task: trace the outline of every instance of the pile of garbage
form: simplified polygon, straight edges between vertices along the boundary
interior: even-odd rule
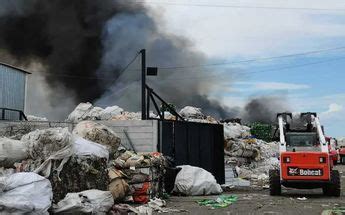
[[[149,153],[136,153],[132,151],[124,150],[119,150],[120,155],[110,163],[110,169],[109,174],[111,174],[114,185],[118,183],[125,183],[127,192],[123,195],[126,202],[141,203],[148,203],[150,199],[163,196],[164,188],[164,181],[165,169],[167,165],[165,158],[162,154],[157,152]],[[120,182],[115,180],[119,180],[123,180]]]
[[[224,151],[225,156],[226,184],[240,186],[242,186],[237,184],[246,184],[248,186],[254,186],[267,187],[269,178],[268,173],[270,169],[274,169],[279,167],[279,162],[278,158],[279,154],[279,146],[277,142],[266,142],[263,140],[257,139],[250,134],[250,128],[236,123],[224,123],[225,148]],[[248,180],[248,183],[242,180]]]
[[[1,190],[0,197],[0,212],[5,213],[31,213],[35,214],[62,213],[90,213],[105,214],[112,210],[115,203],[130,202],[134,203],[151,204],[151,210],[163,210],[165,203],[152,209],[153,205],[159,200],[151,201],[152,199],[162,197],[164,192],[164,177],[167,164],[166,159],[161,153],[136,153],[120,147],[121,140],[110,128],[93,121],[82,121],[76,125],[73,131],[69,133],[68,128],[52,128],[33,131],[25,135],[19,140],[0,138],[0,186]]]
[[[80,121],[71,132],[66,128],[61,127],[35,130],[24,135],[18,140],[7,138],[0,138],[0,213],[37,214],[115,214],[129,212],[145,214],[150,214],[154,211],[175,213],[182,211],[168,208],[162,197],[173,192],[179,195],[209,195],[222,193],[222,189],[212,174],[203,169],[186,165],[175,167],[172,160],[157,152],[143,153],[138,153],[126,149],[121,146],[121,140],[116,133],[106,126],[96,121]],[[137,207],[131,206],[131,203],[142,204]]]
[[[116,121],[125,120],[141,120],[141,112],[129,112],[124,110],[118,106],[111,106],[104,109],[100,107],[94,106],[88,102],[86,103],[80,103],[69,115],[66,120],[68,122],[79,122],[85,120],[118,120]],[[190,106],[186,106],[179,111],[179,114],[183,117],[188,121],[194,122],[211,123],[220,123],[216,119],[210,116],[206,116],[202,111],[201,108],[194,107]],[[176,117],[166,110],[164,113],[164,118],[170,120],[176,120]],[[150,111],[150,118],[159,118],[158,114]]]

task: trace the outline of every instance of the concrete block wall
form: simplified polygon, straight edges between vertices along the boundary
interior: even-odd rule
[[[143,121],[139,120],[127,120],[125,121],[97,121],[97,122],[105,125],[112,129],[121,139],[121,144],[127,148],[130,149],[134,148],[137,152],[152,152],[157,151],[158,137],[158,121],[154,120],[147,120]],[[0,121],[0,136],[11,137],[15,139],[20,139],[21,136],[37,129],[43,129],[55,127],[68,127],[71,132],[76,124],[67,122],[48,122],[6,121]]]
[[[158,120],[143,120],[145,121],[137,120],[128,120],[126,121],[101,121],[99,122],[111,128],[121,139],[121,143],[127,148],[131,148],[131,145],[134,145],[135,151],[140,152],[153,152],[157,151],[158,137]]]

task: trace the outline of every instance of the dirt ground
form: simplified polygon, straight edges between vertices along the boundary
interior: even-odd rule
[[[325,210],[341,207],[345,207],[345,198],[344,194],[345,188],[345,165],[337,165],[336,168],[341,173],[342,179],[342,193],[341,197],[326,197],[322,195],[322,189],[306,190],[283,189],[283,196],[275,197],[270,196],[268,190],[258,190],[238,191],[240,190],[224,193],[227,195],[238,195],[238,200],[227,208],[219,209],[210,209],[204,206],[200,206],[195,202],[198,200],[207,198],[216,198],[216,196],[198,197],[180,197],[172,196],[167,202],[167,207],[186,210],[188,211],[179,214],[196,214],[200,215],[205,214],[216,214],[214,215],[223,214],[231,215],[242,214],[284,214],[293,215],[320,214]],[[297,197],[306,197],[306,200],[298,200]]]

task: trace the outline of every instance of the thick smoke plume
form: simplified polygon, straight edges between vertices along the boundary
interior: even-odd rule
[[[45,110],[35,110],[36,113],[47,112],[48,116],[62,119],[77,103],[89,101],[103,106],[115,104],[132,111],[138,111],[140,106],[140,74],[138,70],[140,61],[136,60],[127,71],[122,72],[126,64],[132,60],[139,50],[145,48],[147,52],[148,66],[168,67],[179,65],[193,65],[204,64],[206,60],[203,55],[194,50],[192,43],[184,38],[164,33],[161,27],[164,23],[159,20],[160,15],[149,10],[142,4],[134,1],[114,0],[2,0],[0,11],[0,60],[22,67],[32,69],[32,65],[39,65],[39,71],[31,70],[34,74],[30,76],[28,103],[35,103],[28,109],[40,108]],[[223,78],[204,78],[200,76],[210,74],[207,69],[159,69],[159,76],[148,80],[149,84],[168,101],[180,107],[187,105],[200,106],[208,112],[223,118],[233,114],[233,110],[228,110],[217,103],[211,102],[207,95],[221,81],[229,81]],[[46,102],[47,99],[50,105],[42,104],[37,107],[38,101]],[[36,91],[36,85],[45,81]]]
[[[245,106],[242,115],[243,113],[243,120],[248,123],[258,122],[271,124],[272,123],[276,123],[276,121],[277,113],[284,112],[289,112],[291,109],[287,102],[284,98],[272,96],[262,96],[264,97],[259,97],[251,99]]]

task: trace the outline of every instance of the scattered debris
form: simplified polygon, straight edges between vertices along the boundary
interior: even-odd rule
[[[57,214],[73,214],[84,213],[105,215],[110,209],[113,206],[114,202],[112,194],[108,191],[92,190],[87,190],[82,192],[76,193],[68,193],[65,198],[57,203],[57,204],[53,206],[53,212]]]
[[[224,208],[225,208],[232,204],[236,202],[238,198],[236,195],[222,195],[214,199],[205,199],[197,201],[198,204],[202,206],[207,206],[211,208],[211,209]]]
[[[345,207],[335,207],[335,208],[322,211],[321,215],[341,215],[345,214]]]
[[[308,200],[307,199],[306,197],[298,197],[297,200],[304,201]]]
[[[112,208],[110,212],[110,214],[116,215],[121,214],[128,214],[128,212],[132,212],[136,214],[145,215],[149,215],[153,214],[154,211],[160,213],[170,213],[189,212],[185,210],[174,209],[168,208],[166,207],[166,203],[165,201],[158,198],[152,198],[147,204],[136,207],[126,204],[115,204]]]

